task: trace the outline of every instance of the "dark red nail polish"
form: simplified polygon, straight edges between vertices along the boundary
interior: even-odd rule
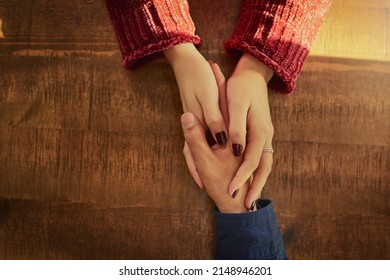
[[[223,131],[216,133],[216,136],[215,134],[218,144],[222,145],[222,146],[226,144],[227,140],[226,133]]]
[[[237,189],[233,192],[232,197],[233,198],[235,198],[237,195],[239,191],[239,189]]]
[[[208,143],[209,147],[211,147],[217,143],[214,138],[210,130],[208,129],[205,133],[206,139]]]
[[[233,155],[237,157],[239,157],[241,155],[242,151],[242,146],[239,144],[232,144]]]

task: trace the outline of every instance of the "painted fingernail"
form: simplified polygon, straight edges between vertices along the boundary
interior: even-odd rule
[[[239,191],[239,189],[237,189],[233,192],[232,197],[233,198],[235,198],[237,195]]]
[[[217,143],[214,138],[209,128],[205,133],[206,139],[208,143],[209,147],[211,147]]]
[[[242,146],[239,144],[232,144],[233,155],[237,157],[239,157],[241,155],[242,151]]]
[[[215,134],[218,144],[222,145],[222,146],[226,144],[227,140],[226,135],[227,134],[223,131],[216,133],[216,136]]]
[[[253,211],[256,204],[256,201],[253,201],[251,205],[250,210]]]

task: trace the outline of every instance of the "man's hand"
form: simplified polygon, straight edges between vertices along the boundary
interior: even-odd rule
[[[244,201],[248,187],[246,182],[236,194],[234,199],[228,192],[228,186],[241,163],[242,159],[238,157],[234,157],[227,146],[223,147],[215,145],[213,149],[208,146],[203,127],[197,117],[190,113],[183,113],[181,120],[184,136],[189,149],[184,151],[185,157],[192,156],[199,175],[203,182],[205,190],[215,203],[220,212],[227,213],[241,213],[249,211],[244,205]]]

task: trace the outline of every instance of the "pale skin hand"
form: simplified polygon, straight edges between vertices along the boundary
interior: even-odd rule
[[[231,196],[237,190],[241,191],[240,188],[253,174],[253,181],[252,181],[245,200],[245,204],[248,209],[252,209],[256,200],[260,195],[262,190],[271,171],[273,160],[272,153],[263,152],[263,148],[271,148],[274,130],[271,118],[268,100],[268,95],[267,84],[273,75],[273,71],[250,55],[244,54],[241,58],[232,76],[227,82],[227,98],[230,121],[229,124],[229,139],[232,144],[232,150],[235,155],[244,154],[244,160],[230,184],[228,190]]]
[[[221,145],[225,145],[227,141],[227,129],[223,118],[219,108],[218,100],[219,100],[216,80],[209,64],[199,52],[193,44],[187,43],[177,45],[169,49],[164,51],[164,53],[174,72],[179,89],[184,112],[192,112],[200,121],[204,128],[208,127],[216,141]],[[191,156],[186,157],[187,164],[193,178],[200,188],[203,188],[203,183],[196,170],[194,161]],[[184,149],[188,151],[188,147],[186,144]]]

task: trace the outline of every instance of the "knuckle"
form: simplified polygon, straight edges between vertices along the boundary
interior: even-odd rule
[[[271,131],[271,129],[270,125],[266,124],[264,124],[261,126],[261,130],[265,135],[269,135]]]
[[[186,137],[186,141],[190,147],[191,149],[191,146],[195,145],[201,141],[201,137],[200,139],[199,135],[189,135]]]
[[[233,141],[236,143],[242,141],[238,141],[241,140],[243,138],[244,138],[239,130],[235,129],[229,129],[229,136],[232,140]]]
[[[266,135],[270,135],[273,136],[274,132],[274,127],[272,123],[273,122],[264,122],[260,124],[259,125],[259,131],[260,131]]]
[[[216,114],[209,114],[206,118],[206,123],[209,128],[218,127],[216,126],[220,125],[221,121],[218,115]]]

